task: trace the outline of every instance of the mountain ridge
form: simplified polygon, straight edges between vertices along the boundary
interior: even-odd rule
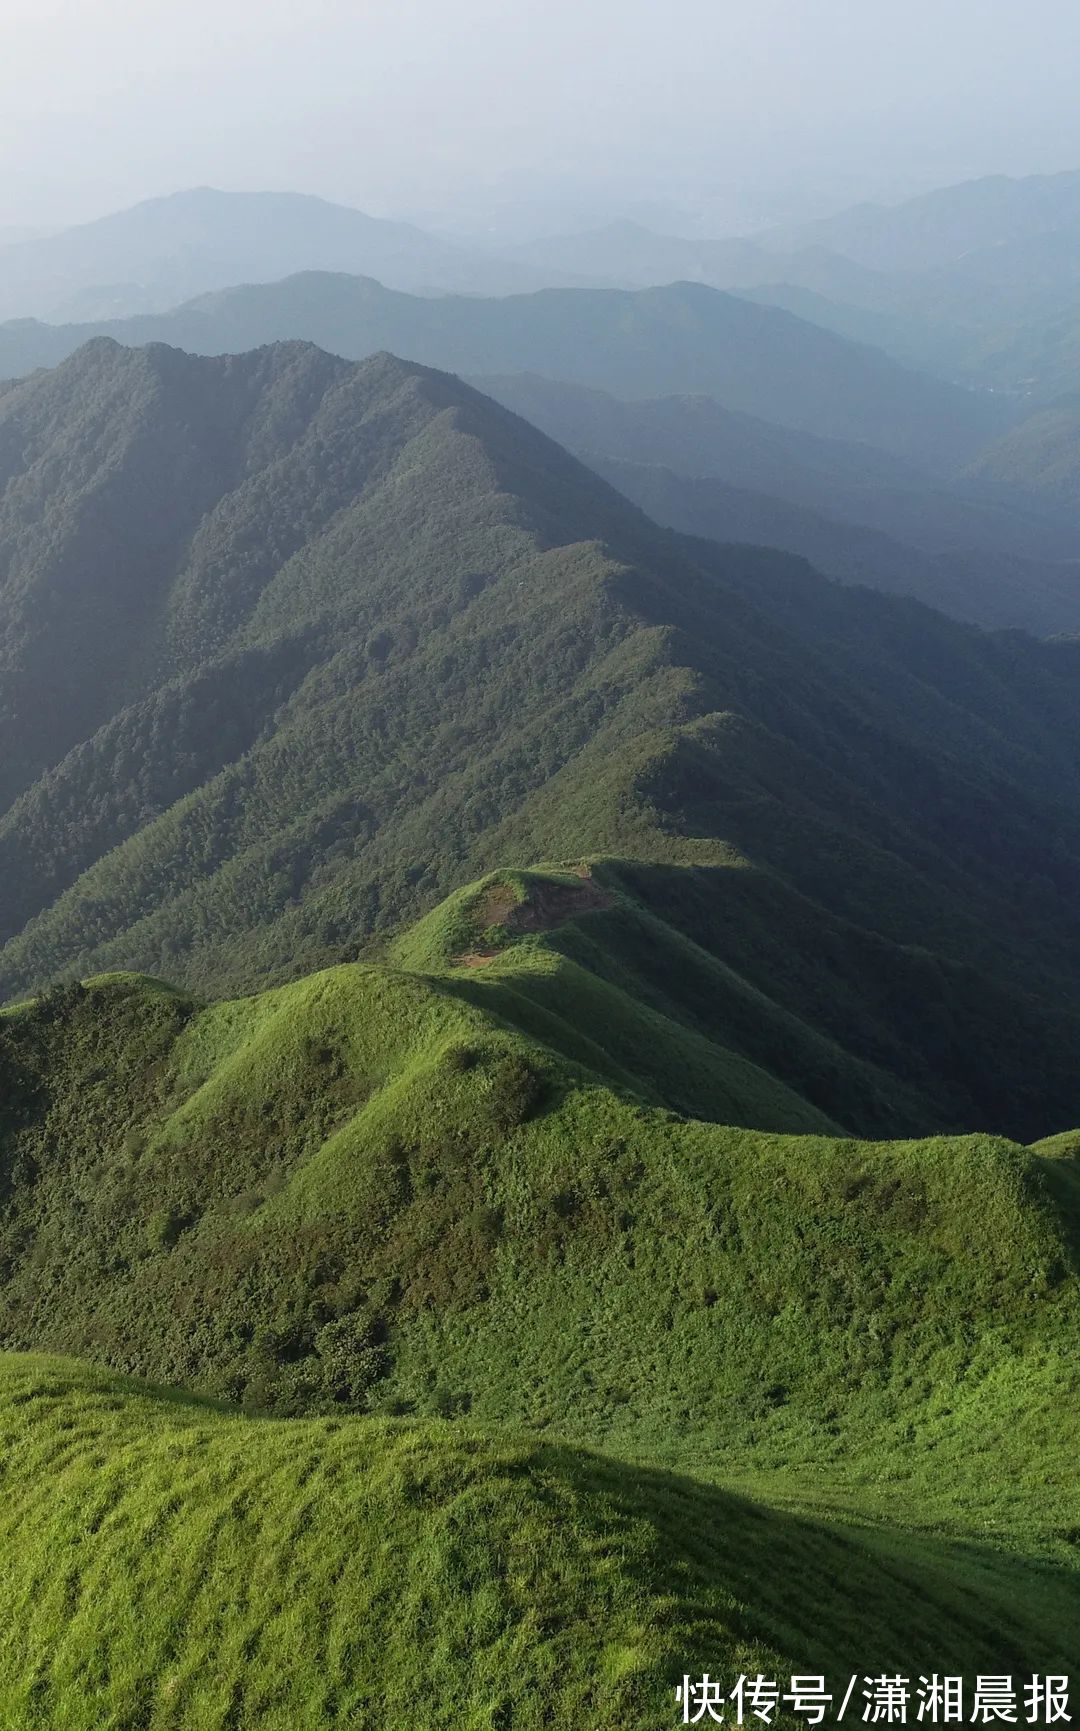
[[[828,575],[919,598],[953,615],[992,627],[1023,627],[1044,634],[1076,628],[1075,523],[1058,500],[1044,505],[1033,489],[994,487],[992,480],[935,486],[917,471],[864,447],[817,439],[735,413],[704,397],[652,399],[627,404],[598,391],[528,374],[473,378],[473,383],[574,451],[657,520],[690,534],[777,547],[804,556]],[[976,472],[990,469],[992,446]]]
[[[375,280],[309,271],[277,283],[219,291],[168,314],[66,327],[22,323],[0,325],[0,376],[23,374],[58,362],[95,335],[136,344],[163,342],[196,353],[240,352],[281,340],[308,340],[350,359],[385,350],[466,375],[530,370],[571,377],[630,398],[687,390],[714,395],[731,407],[822,434],[873,443],[919,464],[957,466],[1009,424],[1007,404],[909,371],[872,348],[858,345],[785,312],[691,282],[642,291],[552,290],[492,300],[458,295],[427,300],[387,289]]]
[[[933,190],[896,204],[865,203],[810,223],[769,230],[758,238],[762,243],[787,250],[792,244],[828,244],[870,268],[917,270],[950,263],[965,253],[1005,240],[1031,238],[1080,217],[1080,171],[1024,176],[990,175]]]
[[[205,186],[161,196],[53,234],[0,246],[0,317],[38,317],[56,324],[80,315],[74,310],[82,305],[85,316],[102,317],[162,311],[189,298],[239,282],[274,280],[298,269],[320,268],[389,276],[397,286],[423,292],[452,289],[497,293],[539,287],[549,276],[538,277],[523,264],[432,235],[412,224],[369,216],[359,210],[307,194],[280,192],[228,192]]]
[[[885,1069],[926,1089],[917,999],[929,993],[949,1029],[950,1062],[910,1122],[1042,1130],[1075,1117],[1070,1025],[1080,957],[1070,836],[1080,836],[1075,645],[981,634],[918,605],[836,585],[785,555],[691,540],[659,527],[538,430],[451,376],[385,356],[353,365],[299,344],[219,360],[99,344],[0,399],[0,538],[9,629],[0,650],[0,703],[10,738],[0,818],[5,900],[0,989],[9,998],[71,974],[133,967],[218,996],[361,953],[479,871],[559,856],[617,855],[653,868],[750,864],[753,873],[718,871],[694,915],[702,932],[731,899],[759,946],[744,957],[749,983],[827,1037],[846,992],[814,984],[845,968],[867,1026],[880,1019]],[[870,1012],[875,946],[890,945],[899,998]],[[661,869],[647,880],[677,927],[686,888],[669,895]],[[144,519],[147,549],[117,560],[118,535]],[[168,486],[174,516],[138,516]],[[731,954],[744,944],[738,922],[720,921]],[[760,940],[770,921],[784,937],[778,956]],[[51,700],[61,670],[71,690],[66,709]],[[926,971],[900,956],[915,947],[935,957]],[[864,1038],[845,1010],[841,1042]]]

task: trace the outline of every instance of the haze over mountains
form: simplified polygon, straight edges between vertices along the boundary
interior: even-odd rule
[[[1080,289],[1080,221],[1077,174],[1014,178],[999,176],[968,182],[893,206],[865,205],[813,223],[733,238],[691,239],[623,221],[581,233],[545,237],[503,248],[469,245],[303,194],[227,193],[204,187],[173,194],[59,233],[0,241],[0,317],[82,324],[169,310],[208,291],[268,282],[307,270],[373,277],[388,287],[428,295],[460,292],[501,295],[554,286],[643,288],[690,280],[748,295],[858,342],[880,347],[908,366],[977,387],[1044,401],[1080,385],[1075,327]],[[73,345],[25,335],[13,365],[51,364]],[[266,336],[326,338],[318,331],[278,330]]]
[[[805,224],[713,239],[661,233],[626,219],[595,229],[481,249],[442,239],[410,223],[391,221],[305,194],[270,192],[238,193],[202,187],[176,192],[50,235],[0,228],[0,241],[7,245],[3,309],[19,296],[19,315],[51,316],[44,299],[60,285],[83,294],[126,284],[140,293],[164,294],[171,305],[202,290],[318,268],[385,277],[390,286],[462,288],[452,275],[469,267],[513,274],[512,259],[545,277],[561,272],[613,286],[652,286],[678,278],[708,281],[715,286],[759,286],[770,279],[813,288],[802,270],[835,270],[850,288],[897,274],[906,279],[965,263],[971,268],[1025,246],[1030,260],[1057,241],[1064,248],[1080,222],[1080,173],[1020,178],[993,176],[948,187],[896,205],[866,204]],[[392,280],[395,268],[408,280]]]
[[[624,220],[599,229],[532,241],[515,247],[515,255],[537,265],[545,262],[588,271],[637,270],[643,283],[662,265],[662,248],[669,246],[683,263],[696,262],[721,287],[726,272],[742,272],[747,282],[786,278],[789,260],[841,271],[846,265],[851,285],[896,273],[911,276],[990,256],[996,249],[1046,246],[1053,235],[1069,236],[1080,221],[1080,172],[1020,178],[998,175],[946,187],[897,204],[865,203],[807,223],[768,228],[736,239],[704,239],[657,233],[641,224]],[[783,261],[784,269],[762,263],[768,259]]]
[[[526,373],[472,381],[574,450],[657,521],[712,540],[744,541],[803,554],[820,571],[843,580],[919,597],[955,616],[990,626],[1021,626],[1040,634],[1076,630],[1079,615],[1076,500],[1059,496],[1033,472],[1025,489],[1019,454],[1027,423],[978,458],[970,475],[949,486],[870,447],[815,438],[724,409],[715,399],[695,395],[623,403],[605,393]]]
[[[204,187],[175,193],[52,235],[7,240],[0,230],[0,318],[35,316],[55,322],[164,310],[194,295],[239,283],[267,281],[312,268],[376,276],[390,285],[415,291],[456,290],[503,293],[535,287],[550,280],[522,266],[434,236],[410,224],[384,220],[307,195],[274,192],[227,193]]]
[[[1036,350],[1034,329],[1026,358],[1007,359],[1017,326],[1037,326],[1074,315],[1080,295],[1080,175],[1071,173],[1018,179],[997,176],[949,187],[895,206],[864,205],[815,222],[731,240],[693,240],[655,233],[633,222],[531,243],[515,255],[536,268],[558,268],[601,280],[647,287],[683,277],[753,294],[858,340],[876,342],[909,364],[1009,390],[1051,393],[1065,383]]]
[[[777,250],[816,245],[832,249],[871,269],[913,271],[934,268],[998,246],[1029,242],[1080,222],[1080,171],[1017,178],[1004,175],[993,175],[936,190],[896,205],[866,203],[808,224],[768,232],[764,243]]]
[[[353,359],[385,349],[462,373],[534,370],[579,380],[630,398],[686,390],[709,391],[732,407],[828,436],[875,442],[895,453],[955,466],[974,454],[1010,417],[995,401],[911,372],[871,349],[844,340],[784,313],[692,283],[641,291],[552,290],[497,299],[448,296],[431,299],[404,295],[367,279],[307,272],[279,283],[220,291],[162,315],[57,327],[19,322],[0,327],[0,375],[11,377],[54,364],[95,334],[126,343],[166,342],[199,354],[237,352],[269,342],[301,338]]]
[[[1065,396],[1031,414],[1014,429],[981,453],[971,467],[972,479],[1010,488],[1029,497],[1039,497],[1074,512],[1080,505],[1080,396]]]

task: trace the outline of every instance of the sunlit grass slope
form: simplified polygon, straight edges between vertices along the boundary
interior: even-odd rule
[[[905,1084],[860,1049],[804,1024],[785,1001],[783,958],[764,918],[746,934],[776,992],[751,991],[719,915],[692,939],[662,915],[666,878],[641,895],[642,868],[602,861],[493,875],[451,899],[371,965],[345,965],[253,998],[207,1006],[132,973],[62,987],[0,1016],[0,1347],[0,1712],[3,1731],[305,1731],[310,1726],[640,1729],[675,1722],[674,1680],[687,1672],[1068,1671],[1077,1654],[1080,1172],[1071,1133],[1030,1148],[988,1134],[868,1142],[824,1108],[845,1090],[870,1121]],[[864,973],[836,937],[837,1016],[854,1026]],[[744,912],[773,892],[734,860],[726,869]]]
[[[810,1668],[844,1680],[853,1672],[1063,1669],[1073,1656],[1079,1577],[1062,1566],[1032,1564],[982,1546],[809,1518],[686,1477],[553,1444],[437,1421],[251,1419],[57,1359],[0,1357],[0,1438],[5,1466],[0,1514],[0,1720],[7,1731],[314,1731],[337,1725],[438,1731],[576,1725],[622,1731],[675,1723],[674,1682],[684,1671],[782,1676]]]
[[[282,1416],[354,1408],[394,1415],[464,1416],[675,1463],[744,1474],[812,1468],[823,1485],[902,1480],[949,1523],[953,1483],[965,1450],[1038,1458],[1048,1473],[1038,1527],[1051,1535],[1070,1526],[1059,1442],[1076,1390],[1078,1174],[1068,1142],[1036,1152],[986,1134],[874,1143],[849,1136],[782,1073],[815,1077],[811,1057],[880,1089],[869,1066],[786,1022],[771,1001],[755,1006],[732,970],[669,930],[625,894],[618,869],[498,873],[454,899],[402,940],[383,966],[343,966],[255,998],[205,1007],[139,976],[114,976],[57,991],[0,1019],[3,1204],[0,1214],[0,1347],[66,1352]],[[773,1072],[754,1060],[749,1034],[792,1026]]]

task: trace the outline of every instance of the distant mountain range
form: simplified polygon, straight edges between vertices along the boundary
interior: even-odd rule
[[[659,233],[631,220],[508,246],[502,254],[302,194],[225,192],[200,187],[154,199],[75,228],[39,235],[0,232],[0,317],[85,325],[172,310],[208,292],[271,282],[312,270],[363,276],[412,294],[508,295],[552,287],[641,288],[696,281],[776,305],[849,339],[878,346],[903,363],[938,376],[1043,400],[1076,387],[1077,367],[1056,330],[1073,316],[1080,289],[1080,174],[1013,179],[994,177],[949,188],[894,206],[863,205],[818,222],[769,230],[749,237],[704,239]]]
[[[582,458],[656,520],[686,533],[726,542],[742,542],[801,554],[818,570],[845,583],[865,584],[885,592],[916,597],[954,616],[989,627],[1025,629],[1041,635],[1080,631],[1080,557],[1054,564],[977,548],[932,554],[881,535],[754,492],[736,489],[711,478],[690,478],[659,467],[627,463],[583,451]]]
[[[698,281],[731,289],[754,286],[791,273],[800,278],[803,270],[823,274],[830,287],[846,281],[846,270],[855,278],[863,273],[837,255],[816,247],[803,258],[792,254],[781,271],[777,260],[784,257],[754,237],[725,239],[696,239],[653,231],[639,223],[625,220],[582,232],[547,237],[514,247],[512,257],[536,270],[557,270],[575,274],[611,286],[658,286],[674,280]]]
[[[1032,241],[1003,245],[919,276],[869,278],[858,301],[786,282],[769,282],[745,291],[751,299],[785,308],[852,340],[870,342],[911,366],[1024,400],[1046,401],[1078,386],[1080,375],[1077,352],[1080,347],[1080,226]]]
[[[947,487],[867,447],[816,438],[729,411],[710,398],[686,396],[626,403],[601,392],[528,374],[473,379],[474,383],[568,446],[657,520],[691,534],[781,548],[805,556],[819,569],[841,580],[917,596],[956,616],[990,626],[1020,626],[1041,634],[1080,629],[1080,560],[1077,556],[1078,520],[1068,497],[1053,499],[1045,487],[1025,489],[1019,471],[993,478],[994,452],[1009,450],[1010,438],[978,460],[967,484]]]
[[[865,206],[826,221],[765,236],[760,244],[777,248],[777,270],[754,287],[755,294],[855,339],[876,342],[907,363],[1042,402],[1080,387],[1080,318],[1080,173],[1013,179],[994,177],[942,190],[894,208]],[[818,248],[826,263],[816,276],[801,267],[806,248]],[[836,268],[836,255],[844,255],[845,269]]]
[[[626,398],[692,391],[713,395],[731,408],[821,435],[865,442],[924,465],[955,466],[970,459],[1010,422],[1006,405],[904,368],[872,348],[855,344],[788,314],[692,282],[639,291],[572,289],[493,299],[459,296],[428,298],[405,295],[367,278],[309,272],[276,283],[234,288],[197,298],[171,313],[64,326],[18,321],[0,327],[0,379],[55,364],[96,334],[131,344],[165,342],[197,354],[240,352],[273,341],[303,339],[352,359],[386,349],[430,365],[469,374],[530,370],[591,384]]]
[[[1080,224],[1080,171],[1024,177],[988,176],[945,187],[894,205],[865,203],[812,223],[775,228],[756,238],[769,249],[784,252],[803,247],[822,247],[839,253],[869,269],[885,272],[920,272],[942,267],[986,250],[1036,240],[1050,232]]]
[[[514,247],[512,256],[537,268],[557,268],[618,283],[645,286],[682,277],[724,287],[755,287],[772,280],[815,289],[858,304],[869,303],[897,276],[919,278],[969,260],[985,260],[1026,247],[1046,248],[1049,236],[1074,231],[1080,223],[1080,172],[1017,179],[1001,176],[966,182],[894,205],[863,204],[823,220],[768,229],[747,237],[706,239],[658,233],[637,222],[620,221],[595,229],[534,240]]]
[[[308,268],[373,275],[393,286],[420,292],[463,291],[493,294],[532,289],[552,281],[551,274],[440,238],[410,224],[374,218],[359,211],[307,195],[275,192],[239,193],[197,188],[150,200],[92,222],[41,237],[0,239],[0,318],[32,316],[53,321],[127,316],[133,313],[165,310],[195,295],[234,284],[274,280]]]
[[[1052,339],[1054,323],[1072,319],[1080,293],[1080,172],[1017,179],[1001,176],[963,183],[893,206],[864,205],[812,223],[769,230],[741,240],[694,240],[656,233],[629,222],[574,235],[558,236],[517,249],[516,256],[534,267],[566,270],[613,283],[658,284],[678,278],[698,280],[781,306],[854,340],[875,343],[907,364],[955,378],[1044,399],[1076,386],[1077,371],[1065,371]]]
[[[865,443],[828,438],[741,412],[697,391],[628,401],[592,387],[527,372],[470,376],[472,382],[568,446],[634,462],[665,466],[689,477],[707,476],[860,524],[932,551],[971,546],[1055,560],[1072,557],[1077,527],[1070,513],[1056,513],[1034,492],[1023,509],[1012,489],[1007,507],[995,501],[991,488],[968,488],[948,476]]]

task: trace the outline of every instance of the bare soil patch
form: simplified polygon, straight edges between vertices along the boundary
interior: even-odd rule
[[[580,880],[575,884],[546,882],[530,885],[526,900],[518,902],[513,886],[502,884],[491,885],[475,906],[476,923],[484,929],[500,925],[513,932],[539,932],[549,930],[583,914],[610,906],[613,898],[592,880],[589,866],[583,865],[575,868],[574,875]],[[485,946],[453,957],[453,965],[478,969],[503,952],[497,946]]]
[[[610,906],[612,898],[586,875],[579,884],[544,883],[531,888],[527,900],[513,906],[505,918],[505,924],[512,930],[533,932],[548,930],[582,914]]]

